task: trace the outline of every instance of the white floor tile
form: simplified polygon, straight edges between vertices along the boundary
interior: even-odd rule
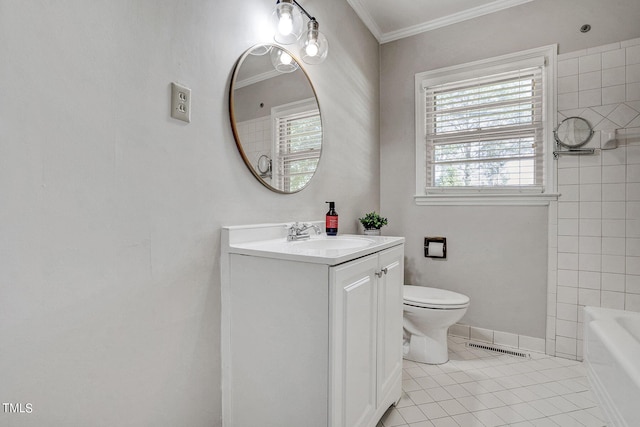
[[[402,416],[403,419],[408,423],[413,423],[427,420],[427,418],[423,412],[416,406],[410,406],[403,408],[399,408],[398,411]]]
[[[424,404],[418,406],[419,408],[429,420],[433,420],[433,419],[445,417],[448,415],[444,409],[436,402]]]
[[[407,361],[403,362],[403,395],[397,407],[393,407],[384,415],[378,427],[443,427],[510,426],[565,427],[577,426],[598,427],[604,426],[600,409],[589,387],[584,368],[580,362],[538,354],[529,358],[522,358],[466,346],[467,339],[459,337],[449,337],[450,362],[442,365],[430,365]]]

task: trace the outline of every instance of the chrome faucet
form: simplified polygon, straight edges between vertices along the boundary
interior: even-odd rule
[[[288,228],[288,233],[287,240],[292,241],[305,240],[310,238],[310,236],[306,230],[314,228],[317,235],[321,234],[321,229],[317,225],[311,224],[301,223],[296,222]]]

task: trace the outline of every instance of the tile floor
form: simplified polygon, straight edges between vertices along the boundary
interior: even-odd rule
[[[600,427],[605,426],[601,412],[591,392],[582,363],[530,352],[531,358],[523,358],[466,346],[467,339],[449,336],[450,361],[443,365],[428,365],[404,360],[403,373],[403,395],[397,407],[391,407],[379,422],[378,427],[434,427],[517,426],[589,426]]]

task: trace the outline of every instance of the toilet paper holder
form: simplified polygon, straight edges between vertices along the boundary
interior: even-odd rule
[[[424,237],[424,256],[434,258],[446,258],[447,252],[446,237]],[[441,255],[438,250],[435,254],[433,250],[430,255],[429,250],[429,243],[438,243],[438,248],[442,245],[442,251]]]

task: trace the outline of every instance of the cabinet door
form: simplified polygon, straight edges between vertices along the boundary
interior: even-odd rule
[[[331,268],[331,330],[330,351],[331,393],[329,409],[332,422],[330,427],[363,427],[369,425],[376,408],[376,344],[377,278],[375,274],[378,269],[378,255],[373,255]]]
[[[383,272],[378,280],[378,319],[377,352],[378,356],[377,363],[377,405],[388,404],[395,402],[400,398],[401,392],[402,358],[402,312],[404,269],[403,263],[404,259],[404,253],[403,246],[398,246],[379,253],[379,270]]]

